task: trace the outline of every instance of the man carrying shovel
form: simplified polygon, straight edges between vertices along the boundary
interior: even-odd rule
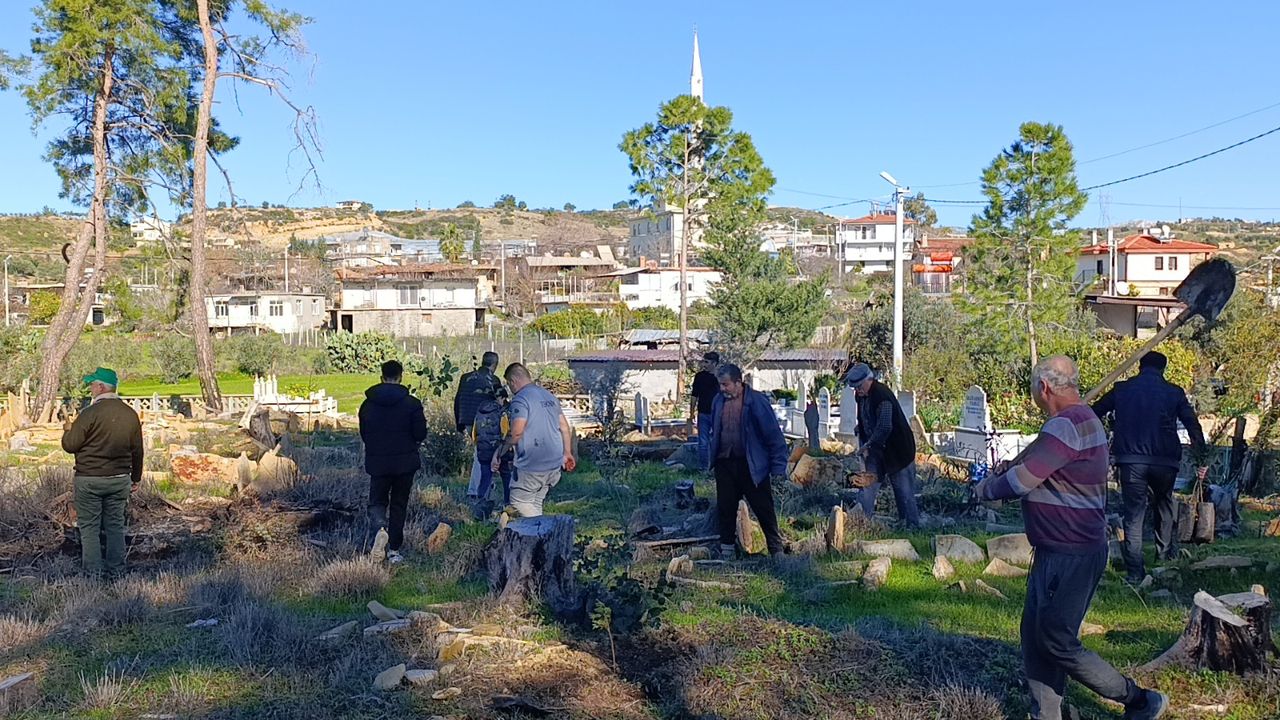
[[[1105,511],[1109,463],[1106,433],[1101,422],[1079,395],[1079,372],[1071,358],[1056,356],[1039,361],[1032,372],[1031,391],[1036,405],[1049,416],[1036,440],[1013,467],[1000,467],[975,489],[979,498],[986,501],[1021,498],[1028,539],[1035,549],[1021,625],[1021,647],[1031,699],[1031,715],[1036,720],[1060,720],[1066,679],[1070,676],[1096,693],[1125,707],[1125,720],[1152,720],[1165,714],[1169,699],[1158,691],[1143,689],[1080,643],[1078,633],[1108,561]]]

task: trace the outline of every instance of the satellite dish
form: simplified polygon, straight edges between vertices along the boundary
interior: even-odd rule
[[[1130,294],[1130,284],[1125,281],[1118,281],[1116,284],[1116,291],[1118,295],[1126,296]]]
[[[1161,226],[1162,235],[1167,238],[1171,237],[1171,232],[1170,228],[1167,224]]]

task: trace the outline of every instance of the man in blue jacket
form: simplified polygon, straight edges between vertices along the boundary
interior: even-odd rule
[[[737,506],[744,498],[762,526],[770,556],[783,555],[784,545],[778,526],[771,481],[785,475],[788,453],[786,442],[771,406],[766,398],[743,383],[741,368],[733,364],[720,365],[716,373],[721,391],[714,401],[712,411],[712,430],[709,455],[716,482],[721,555],[732,555],[735,549]]]
[[[1205,446],[1203,431],[1184,391],[1164,378],[1167,358],[1159,352],[1149,352],[1140,359],[1138,376],[1118,383],[1091,407],[1100,419],[1111,413],[1113,431],[1112,454],[1119,468],[1121,491],[1124,507],[1124,541],[1122,546],[1129,583],[1138,584],[1144,580],[1143,529],[1149,495],[1154,507],[1155,534],[1157,559],[1168,559],[1176,553],[1174,527],[1176,516],[1172,490],[1182,457],[1182,447],[1177,431],[1178,420],[1186,428],[1194,451],[1201,451]],[[1198,467],[1199,478],[1204,479],[1207,467]]]
[[[421,466],[419,447],[428,434],[422,404],[402,384],[403,368],[400,362],[392,360],[382,364],[382,382],[369,388],[358,412],[360,434],[365,447],[365,468],[370,477],[370,495],[368,510],[370,539],[374,539],[373,555],[378,561],[385,550],[387,562],[398,565],[403,559],[400,552],[408,500],[416,472]],[[376,535],[383,528],[387,529],[388,541],[385,549],[377,546]]]

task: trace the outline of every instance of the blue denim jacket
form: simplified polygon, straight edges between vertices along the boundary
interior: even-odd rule
[[[772,475],[780,476],[785,475],[788,456],[788,447],[771,405],[763,394],[744,386],[743,410],[741,424],[748,467],[754,484],[759,485]],[[714,399],[712,415],[712,429],[709,452],[711,465],[715,465],[718,455],[721,420],[725,399],[722,393]]]

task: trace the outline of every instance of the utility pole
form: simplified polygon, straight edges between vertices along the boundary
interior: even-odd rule
[[[893,384],[897,389],[902,390],[904,357],[903,344],[903,264],[902,249],[904,233],[904,197],[910,190],[899,185],[895,178],[887,172],[880,172],[881,177],[895,187],[895,231],[893,255]]]
[[[289,249],[287,245],[284,251],[284,289],[285,293],[289,293],[290,289],[289,266]]]

